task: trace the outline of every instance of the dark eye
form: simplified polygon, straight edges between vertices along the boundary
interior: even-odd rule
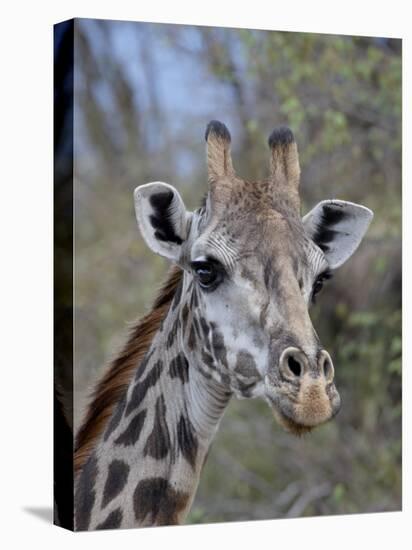
[[[190,263],[196,278],[202,288],[206,290],[214,290],[220,283],[222,281],[224,272],[222,266],[217,262],[213,261],[197,261]]]
[[[312,300],[315,304],[315,298],[318,293],[322,290],[324,283],[324,281],[329,279],[332,277],[332,273],[328,270],[318,276],[313,286],[312,293]]]
[[[315,281],[312,292],[312,298],[313,298],[322,290],[323,286],[323,280],[319,278]]]

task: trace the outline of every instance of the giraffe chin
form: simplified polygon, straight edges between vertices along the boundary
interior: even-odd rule
[[[313,430],[315,426],[307,426],[296,422],[282,413],[273,405],[271,408],[275,418],[280,425],[288,432],[294,435],[299,436],[309,433]]]
[[[291,408],[283,399],[271,395],[265,397],[277,422],[288,432],[294,435],[299,436],[312,432],[316,427],[326,423],[335,415],[338,409],[336,408],[332,413],[332,407],[330,407],[329,411],[316,417],[312,415],[311,419],[305,419],[300,422],[299,412],[294,419]]]
[[[287,407],[285,412],[284,409],[278,401],[272,398],[267,400],[275,418],[280,425],[288,432],[297,436],[301,436],[311,432],[317,427],[329,422],[337,413],[340,407],[340,399],[338,393],[328,408],[329,409],[327,413],[315,417],[313,414],[310,419],[300,421],[292,417],[288,412],[289,407]]]
[[[310,432],[316,427],[324,424],[332,419],[339,411],[341,404],[341,400],[338,392],[333,384],[326,385],[323,378],[319,378],[313,379],[310,375],[302,378],[299,387],[297,391],[285,384],[281,386],[276,386],[266,379],[266,399],[278,423],[287,431],[296,435],[302,435]]]

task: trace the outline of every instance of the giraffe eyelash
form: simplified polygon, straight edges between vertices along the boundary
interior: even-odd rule
[[[333,275],[333,272],[328,268],[317,276],[312,288],[311,299],[311,301],[314,305],[316,302],[316,297],[318,293],[322,290],[324,282],[331,279]]]
[[[318,277],[322,277],[322,280],[328,280],[332,278],[334,274],[332,270],[329,268],[326,269],[326,270],[321,273]]]

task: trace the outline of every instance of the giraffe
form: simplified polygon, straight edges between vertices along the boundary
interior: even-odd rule
[[[282,127],[274,130],[269,138],[270,172],[266,180],[258,182],[242,180],[234,170],[230,153],[231,136],[225,124],[212,120],[206,128],[207,160],[209,191],[202,207],[193,212],[187,212],[179,192],[168,183],[154,182],[136,187],[134,194],[136,217],[142,236],[151,249],[169,260],[174,266],[149,315],[135,327],[124,349],[99,384],[76,442],[75,525],[77,530],[84,530],[181,524],[190,509],[209,448],[231,397],[263,398],[283,427],[294,434],[302,434],[331,419],[340,409],[340,398],[334,383],[334,367],[330,355],[322,346],[309,317],[308,308],[334,270],[344,263],[358,247],[374,214],[364,206],[341,200],[324,200],[301,219],[299,192],[300,169],[296,142],[290,129]]]

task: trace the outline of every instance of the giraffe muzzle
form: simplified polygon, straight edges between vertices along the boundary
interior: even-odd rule
[[[290,347],[282,352],[279,362],[278,372],[270,373],[266,378],[267,398],[271,405],[276,418],[287,430],[298,434],[309,431],[315,427],[326,422],[336,415],[340,407],[340,398],[334,383],[334,369],[332,360],[327,350],[321,350],[318,354],[316,360],[311,362],[306,354],[298,348]]]

